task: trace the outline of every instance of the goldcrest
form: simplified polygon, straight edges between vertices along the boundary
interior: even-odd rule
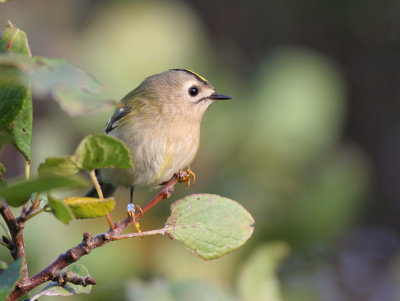
[[[104,197],[110,197],[119,186],[130,187],[132,204],[133,188],[140,187],[155,186],[170,179],[174,173],[189,166],[196,154],[199,146],[200,136],[200,124],[203,116],[208,107],[217,100],[231,99],[231,97],[216,93],[212,84],[203,77],[192,71],[185,69],[172,69],[162,73],[149,76],[135,89],[126,95],[121,101],[121,105],[108,122],[105,128],[106,133],[123,141],[131,152],[133,169],[107,168],[96,171],[97,177],[103,192]],[[97,197],[96,189],[92,189],[85,195]],[[127,211],[134,210],[131,204]]]

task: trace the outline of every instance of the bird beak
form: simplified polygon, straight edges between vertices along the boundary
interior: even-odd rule
[[[222,100],[233,99],[229,96],[224,95],[220,94],[214,93],[208,98],[215,100]]]

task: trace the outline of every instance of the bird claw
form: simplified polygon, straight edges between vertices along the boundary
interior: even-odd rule
[[[179,183],[185,183],[187,184],[187,188],[189,188],[190,185],[195,183],[196,177],[195,173],[189,168],[185,171],[186,173],[183,177],[182,175],[183,171],[181,170],[179,170]],[[192,180],[192,184],[191,182]]]
[[[138,233],[141,233],[139,221],[136,220],[135,215],[136,211],[139,210],[143,216],[143,211],[141,207],[138,205],[132,204],[134,203],[129,203],[127,206],[127,213],[128,215],[134,222],[135,227]]]

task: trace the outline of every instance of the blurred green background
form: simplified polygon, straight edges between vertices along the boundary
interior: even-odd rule
[[[400,5],[395,1],[349,0],[305,1],[177,1],[15,0],[0,6],[0,23],[4,29],[8,19],[27,33],[33,55],[65,58],[91,73],[104,85],[104,94],[113,99],[119,99],[139,84],[144,77],[171,68],[186,68],[194,70],[212,82],[218,92],[232,96],[233,100],[212,105],[203,119],[200,150],[191,168],[196,172],[197,182],[189,191],[181,184],[172,199],[196,192],[216,193],[237,200],[250,211],[256,220],[254,236],[239,250],[214,261],[206,262],[187,252],[183,246],[162,236],[117,242],[95,250],[81,260],[98,283],[89,295],[68,297],[73,300],[198,300],[232,300],[234,295],[239,300],[336,300],[399,300],[400,208],[399,112],[400,44]],[[68,117],[55,103],[42,96],[34,99],[33,170],[48,156],[70,155],[85,135],[102,130],[112,112],[103,112],[84,117]],[[66,227],[49,214],[28,222],[25,237],[31,274],[35,273],[55,259],[58,255],[79,242],[83,231],[102,232],[108,228],[105,219],[77,221]],[[25,160],[10,146],[4,149],[0,157],[7,169],[6,178],[22,176]],[[143,230],[161,227],[169,213],[168,199],[150,212],[142,221]],[[117,197],[120,201],[113,215],[115,219],[124,219],[128,191],[119,189]],[[155,192],[135,193],[135,201],[143,205]],[[10,262],[10,255],[4,250],[0,250],[0,257]]]

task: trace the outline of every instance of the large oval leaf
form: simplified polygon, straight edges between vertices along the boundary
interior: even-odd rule
[[[171,215],[168,219],[165,226],[165,230],[171,238],[175,239],[181,242],[188,248],[204,259],[208,260],[216,258],[233,251],[243,245],[249,238],[253,232],[254,219],[246,209],[237,202],[227,198],[211,194],[194,194],[174,202],[171,206]]]

